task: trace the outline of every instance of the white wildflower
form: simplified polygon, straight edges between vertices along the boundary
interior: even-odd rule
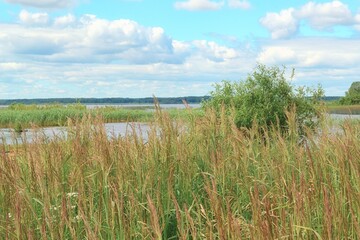
[[[74,197],[74,198],[78,197],[78,193],[76,192],[71,192],[66,194],[68,198],[70,198]]]

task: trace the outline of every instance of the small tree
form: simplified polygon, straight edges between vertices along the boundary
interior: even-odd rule
[[[320,87],[313,89],[302,87],[295,89],[286,79],[284,75],[285,69],[281,69],[277,67],[266,67],[265,65],[259,64],[253,73],[249,75],[244,82],[235,82],[223,81],[215,86],[215,90],[211,92],[211,98],[202,105],[205,107],[210,107],[215,108],[219,113],[222,105],[225,105],[226,109],[230,109],[234,108],[236,112],[235,121],[237,126],[249,128],[253,125],[254,121],[261,127],[268,127],[274,124],[278,124],[282,127],[287,127],[288,122],[286,113],[293,108],[295,109],[297,125],[301,128],[308,126],[315,126],[320,113],[317,108],[323,95],[323,91]]]
[[[344,97],[340,99],[340,103],[344,105],[351,105],[360,104],[360,82],[353,82],[350,87],[348,91]]]

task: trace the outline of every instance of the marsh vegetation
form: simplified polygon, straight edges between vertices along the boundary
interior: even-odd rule
[[[240,91],[239,85],[232,85],[226,82],[215,90],[213,98],[200,109],[191,109],[164,111],[156,103],[154,111],[141,110],[107,109],[88,111],[81,106],[29,107],[1,110],[0,124],[26,123],[45,125],[66,125],[67,136],[47,138],[40,134],[32,141],[12,145],[0,144],[0,239],[360,239],[360,124],[358,120],[336,122],[336,132],[331,122],[324,117],[318,96],[321,91],[314,91],[314,98],[306,98],[304,92],[293,93],[293,88],[283,82],[283,73],[276,68],[260,70],[260,81],[254,85],[251,78],[248,87],[256,91]],[[108,137],[104,123],[118,120],[143,119],[148,122],[147,139],[134,127],[129,135]],[[268,96],[274,105],[270,105],[262,96],[263,84],[274,87]],[[253,115],[252,122],[248,121],[244,105],[252,103],[257,107],[248,112]],[[275,117],[261,112],[265,109],[275,112]],[[281,99],[285,96],[287,100],[285,106]],[[235,95],[232,87],[240,93]]]
[[[233,121],[234,114],[227,115],[224,108],[219,117],[216,111],[208,110],[203,117],[191,116],[185,121],[173,121],[167,112],[157,113],[146,142],[135,132],[130,136],[109,139],[106,135],[101,117],[84,116],[81,120],[69,122],[67,138],[43,139],[39,137],[35,142],[12,146],[1,145],[0,166],[0,238],[7,239],[203,239],[356,239],[360,237],[359,215],[360,211],[359,195],[360,181],[360,124],[356,122],[342,124],[343,133],[335,135],[323,124],[321,136],[310,131],[305,142],[299,143],[299,133],[293,113],[288,114],[289,131],[285,134],[275,126],[264,130],[255,125],[245,131],[238,128]],[[184,123],[188,131],[183,131]]]

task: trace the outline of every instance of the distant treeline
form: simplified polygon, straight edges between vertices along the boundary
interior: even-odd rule
[[[69,104],[73,103],[90,104],[153,104],[154,100],[151,96],[146,98],[53,98],[31,99],[0,99],[0,105],[10,105],[15,103],[30,104],[47,104],[52,103]],[[184,99],[188,103],[193,104],[200,103],[201,101],[206,100],[210,98],[210,96],[189,96],[185,97],[174,97],[158,98],[160,104],[182,104]],[[336,96],[327,96],[322,99],[325,101],[337,101],[342,97]]]
[[[10,105],[15,103],[30,104],[47,104],[52,103],[69,104],[73,103],[90,104],[154,104],[154,98],[150,97],[145,98],[53,98],[31,99],[10,99],[0,100],[0,105]],[[185,97],[176,97],[158,98],[159,104],[182,104],[184,99],[190,104],[199,103],[203,100],[209,99],[209,96],[189,96]]]
[[[343,97],[337,96],[327,96],[323,97],[323,100],[326,101],[337,101],[341,99]]]

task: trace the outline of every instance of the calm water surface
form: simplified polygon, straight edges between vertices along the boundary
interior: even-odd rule
[[[60,138],[66,138],[67,134],[67,127],[45,127],[47,128],[31,129],[26,129],[26,131],[21,133],[14,133],[13,129],[5,128],[0,129],[0,143],[13,144],[27,142],[31,142],[35,139],[40,138],[45,138],[52,139],[57,137]],[[108,137],[124,137],[130,135],[134,133],[134,131],[139,135],[141,134],[147,140],[147,132],[151,129],[147,123],[139,123],[133,122],[131,123],[108,123],[104,124],[105,129]]]

